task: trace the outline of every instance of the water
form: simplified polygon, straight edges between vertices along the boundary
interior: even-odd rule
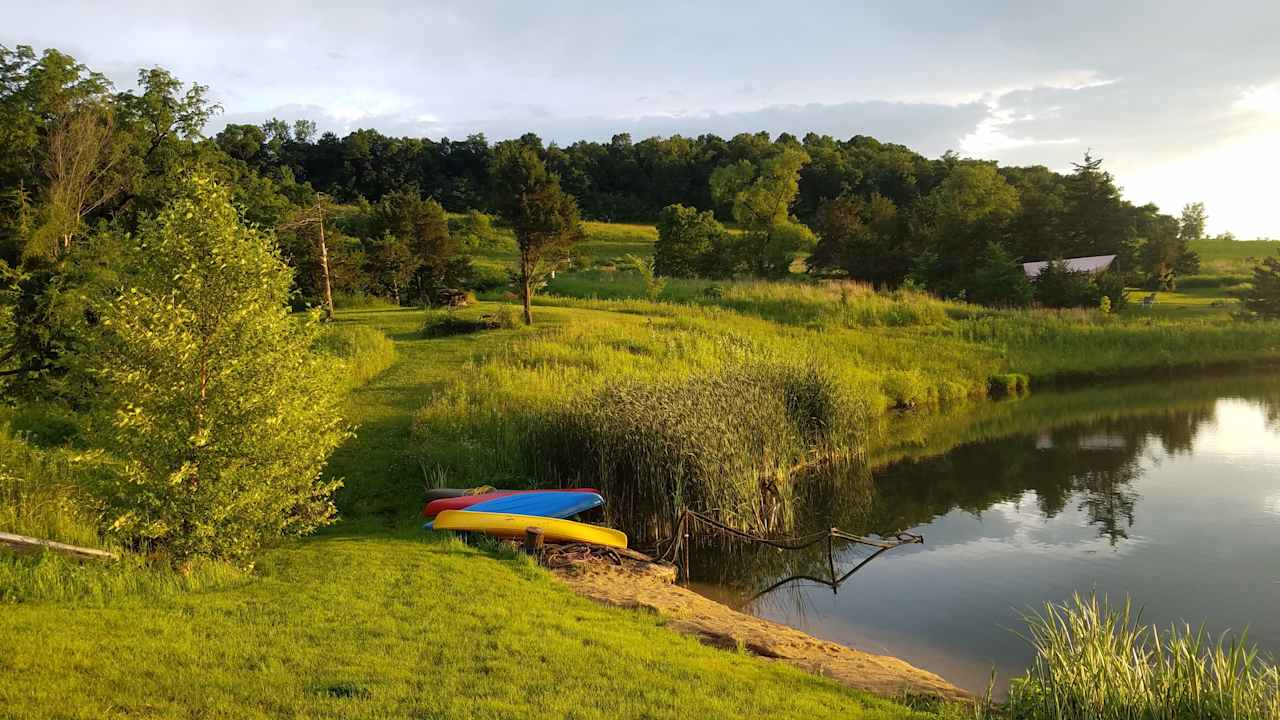
[[[983,407],[950,417],[907,418],[890,425],[876,457],[879,467],[848,470],[825,496],[807,501],[811,527],[837,526],[864,533],[907,529],[924,535],[926,544],[901,547],[883,554],[834,590],[809,579],[788,583],[755,599],[753,594],[793,574],[828,577],[826,545],[801,553],[726,546],[699,555],[693,571],[696,589],[750,612],[856,648],[898,656],[973,691],[983,690],[994,667],[1002,684],[1025,669],[1033,653],[1013,631],[1024,628],[1020,612],[1068,599],[1074,591],[1132,598],[1147,623],[1202,623],[1212,632],[1248,630],[1248,639],[1273,657],[1280,657],[1280,379],[1253,376],[1118,387],[1040,395],[1024,401]],[[856,565],[868,550],[857,547],[836,548],[836,575]]]

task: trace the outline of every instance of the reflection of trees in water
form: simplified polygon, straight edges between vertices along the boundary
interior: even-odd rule
[[[1163,457],[1191,453],[1199,428],[1214,420],[1214,401],[1170,411],[1062,425],[1051,430],[961,445],[939,456],[901,461],[873,471],[854,462],[821,468],[796,481],[796,535],[836,526],[857,534],[890,534],[917,527],[958,508],[978,515],[999,503],[1023,499],[1029,490],[1035,493],[1037,509],[1044,518],[1053,518],[1072,505],[1084,513],[1089,524],[1114,545],[1128,538],[1140,497],[1132,484],[1143,474],[1144,462],[1157,462]],[[713,537],[693,538],[693,578],[718,585],[743,604],[758,590],[789,576],[837,577],[856,562],[856,554],[844,549],[840,554],[842,567],[832,568],[824,545],[801,551],[785,551]],[[1268,405],[1280,419],[1280,401]]]

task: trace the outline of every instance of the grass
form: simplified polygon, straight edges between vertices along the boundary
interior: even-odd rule
[[[779,716],[912,717],[914,712],[754,658],[708,649],[662,629],[658,618],[593,605],[572,596],[522,559],[418,533],[416,520],[424,486],[483,483],[509,487],[592,480],[609,482],[610,505],[640,507],[639,518],[677,495],[762,526],[777,522],[767,498],[807,491],[787,482],[791,469],[830,454],[875,454],[870,428],[894,409],[917,408],[909,417],[946,419],[991,392],[1019,392],[1028,384],[1280,361],[1278,325],[1076,312],[994,311],[907,293],[881,296],[854,284],[672,282],[659,302],[645,301],[640,277],[608,270],[608,258],[637,251],[652,240],[629,226],[595,228],[597,269],[557,278],[554,295],[538,298],[535,327],[470,325],[504,308],[487,302],[449,315],[473,332],[423,335],[426,311],[375,307],[342,311],[317,344],[349,368],[348,416],[359,428],[329,463],[345,484],[336,499],[344,521],[317,536],[271,550],[251,573],[195,565],[184,575],[132,555],[116,566],[83,566],[49,556],[0,560],[0,597],[11,603],[0,615],[0,706],[15,717],[185,716],[500,717],[537,714],[586,717]],[[24,524],[63,520],[28,508],[59,508],[64,447],[37,447],[9,432],[10,476],[28,478],[48,469],[47,496],[21,502]],[[74,441],[74,428],[13,416],[9,427]],[[72,515],[65,532],[68,538],[93,526],[93,517]],[[608,282],[625,289],[608,298],[594,290]],[[937,435],[922,419],[923,443]]]
[[[1004,715],[1031,720],[1105,720],[1201,718],[1230,718],[1234,720],[1267,720],[1280,716],[1280,669],[1261,658],[1243,639],[1224,635],[1215,640],[1188,626],[1174,626],[1165,631],[1143,624],[1127,599],[1120,607],[1094,597],[1075,597],[1062,605],[1047,605],[1042,613],[1027,617],[1028,639],[1038,654],[1026,677],[1013,683]]]
[[[409,443],[412,410],[467,369],[474,355],[606,314],[587,310],[540,308],[540,328],[496,330],[431,339],[420,336],[424,312],[401,309],[341,312],[335,328],[374,328],[396,343],[396,361],[349,395],[349,414],[359,433],[335,455],[330,468],[348,481],[338,498],[344,521],[314,537],[268,551],[252,573],[216,577],[199,567],[188,577],[128,557],[129,566],[83,566],[51,556],[6,561],[26,567],[28,590],[38,567],[49,584],[66,589],[78,572],[101,573],[103,593],[28,593],[0,611],[0,706],[13,718],[182,717],[412,717],[497,718],[538,715],[557,717],[811,717],[832,712],[855,718],[924,718],[929,714],[861,694],[782,665],[710,648],[662,628],[659,617],[603,607],[574,596],[523,558],[420,532],[414,520],[425,479]],[[150,572],[158,577],[149,585],[139,582]]]
[[[785,666],[710,648],[664,629],[654,616],[599,606],[578,597],[521,558],[469,548],[456,541],[414,534],[320,537],[266,555],[252,581],[238,587],[118,601],[105,606],[26,604],[5,608],[0,626],[0,704],[7,718],[196,717],[204,718],[355,717],[489,718],[532,716],[592,718],[777,717],[805,718],[833,713],[856,718],[923,718],[899,705],[859,694]]]

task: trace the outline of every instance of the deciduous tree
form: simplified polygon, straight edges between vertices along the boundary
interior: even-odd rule
[[[178,558],[206,555],[242,560],[263,545],[281,537],[305,533],[331,521],[335,512],[329,497],[340,483],[320,477],[329,454],[347,434],[338,412],[337,384],[312,350],[313,325],[292,316],[287,303],[292,275],[267,235],[241,225],[226,191],[205,175],[183,179],[172,201],[124,242],[130,272],[119,295],[102,308],[101,322],[82,361],[99,385],[89,436],[120,463],[102,486],[110,531],[137,546],[163,546]]]

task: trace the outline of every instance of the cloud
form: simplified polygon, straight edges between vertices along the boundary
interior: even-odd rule
[[[139,66],[164,65],[184,80],[205,83],[234,118],[265,118],[298,107],[330,130],[369,125],[388,133],[458,137],[477,130],[499,138],[531,130],[560,143],[629,131],[637,137],[653,134],[756,131],[874,135],[936,154],[951,148],[1007,162],[1063,168],[1091,147],[1125,183],[1138,187],[1170,168],[1185,174],[1145,193],[1167,204],[1221,187],[1222,177],[1196,176],[1197,158],[1239,147],[1265,150],[1280,128],[1280,3],[1255,0],[1179,0],[1058,4],[992,0],[970,3],[936,0],[891,4],[817,0],[780,11],[775,3],[754,0],[634,5],[571,0],[513,3],[496,0],[364,1],[312,0],[301,13],[295,3],[266,0],[126,0],[112,5],[76,0],[38,5],[0,0],[6,20],[0,43],[62,48],[128,88]],[[1259,209],[1253,221],[1280,236],[1280,217],[1266,222]]]

